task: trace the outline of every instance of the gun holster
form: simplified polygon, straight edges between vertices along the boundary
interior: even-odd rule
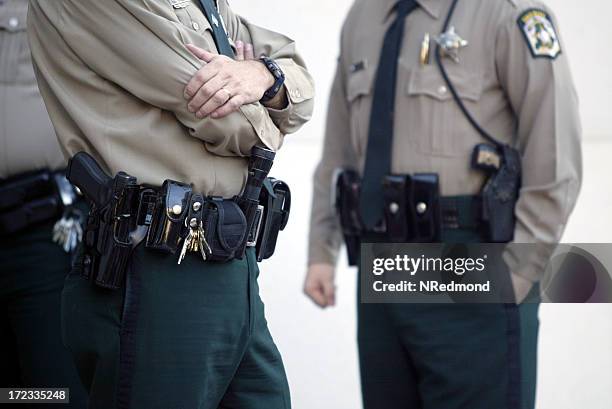
[[[256,228],[259,232],[258,234],[256,247],[257,259],[260,262],[271,257],[274,253],[280,231],[284,230],[288,222],[291,208],[291,192],[289,187],[285,182],[272,178],[268,178],[264,183],[260,195],[259,201],[261,213],[261,217],[255,222]]]
[[[520,152],[506,144],[498,149],[499,160],[494,161],[500,164],[499,168],[492,171],[481,193],[482,201],[482,213],[481,217],[485,227],[488,240],[493,243],[505,243],[513,240],[516,222],[515,209],[521,185],[521,163]],[[483,170],[491,170],[489,167],[473,162],[473,167]],[[484,148],[480,145],[475,148],[481,152]]]
[[[93,280],[98,287],[114,290],[122,288],[133,250],[133,245],[130,235],[135,225],[134,216],[134,211],[137,207],[139,190],[136,179],[120,171],[113,180],[112,192],[109,201],[101,208],[93,204],[87,220],[84,236],[83,275]]]
[[[398,243],[413,242],[432,242],[440,240],[441,230],[441,220],[439,178],[437,174],[417,174],[413,175],[390,175],[384,178],[383,191],[385,207],[385,216],[386,234],[389,241]]]

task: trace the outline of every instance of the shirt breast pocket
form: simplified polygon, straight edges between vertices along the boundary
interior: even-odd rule
[[[351,140],[354,150],[359,158],[363,158],[366,153],[369,127],[370,115],[372,105],[375,71],[371,66],[366,68],[350,73],[348,79],[346,89],[346,96],[349,107]]]
[[[406,108],[406,115],[396,115],[396,119],[399,123],[399,129],[411,130],[411,144],[424,154],[453,157],[462,156],[468,161],[474,146],[483,141],[464,115],[443,78],[437,66],[428,66],[411,69],[406,90],[407,103]],[[460,99],[469,111],[478,119],[478,104],[481,98],[483,85],[481,76],[477,73],[463,69],[448,70],[449,77]]]
[[[206,20],[205,16],[202,13],[197,3],[197,0],[194,1],[186,0],[184,1],[171,1],[175,14],[180,22],[187,27],[195,31],[201,32],[202,29],[209,28],[210,30],[210,26]],[[202,20],[206,21],[205,24]]]
[[[212,33],[212,26],[200,8],[199,4],[199,0],[169,0],[171,4],[178,21],[179,22],[188,29],[187,34],[196,33],[205,37],[211,45],[213,51],[216,51],[215,45]],[[195,42],[190,38],[185,38],[184,41]]]

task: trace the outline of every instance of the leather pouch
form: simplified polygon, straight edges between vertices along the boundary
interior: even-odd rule
[[[399,243],[407,242],[411,240],[412,233],[411,231],[412,223],[409,223],[410,217],[410,194],[412,186],[412,179],[407,175],[387,175],[383,182],[383,191],[385,208],[384,208],[387,237],[390,242]]]
[[[223,262],[235,258],[237,252],[243,244],[246,237],[247,223],[245,215],[235,201],[209,196],[203,216],[204,224],[204,233],[212,253],[208,258],[211,261],[216,261]]]
[[[153,215],[149,229],[146,242],[146,248],[161,251],[172,254],[176,254],[179,249],[179,245],[182,239],[186,234],[187,228],[184,223],[185,218],[189,208],[190,198],[192,194],[192,189],[189,185],[170,180],[166,180],[155,204]]]
[[[421,174],[415,174],[413,177],[411,193],[411,208],[413,220],[414,232],[414,241],[421,243],[438,242],[441,237],[441,219],[440,196],[439,177],[437,174],[423,173]]]
[[[385,206],[385,215],[386,231],[388,240],[395,243],[413,242],[422,243],[436,242],[439,238],[441,229],[440,206],[439,183],[438,174],[415,174],[414,176],[406,175],[390,175],[385,178],[383,190]]]
[[[257,243],[257,258],[259,262],[272,256],[275,250],[278,238],[279,232],[285,229],[288,222],[291,205],[291,194],[289,186],[284,182],[269,177],[264,184],[260,196],[259,202],[264,208],[260,224],[261,224],[260,231]]]

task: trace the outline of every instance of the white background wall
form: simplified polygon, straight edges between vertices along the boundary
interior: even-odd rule
[[[338,270],[338,307],[322,312],[305,299],[301,291],[306,259],[306,240],[311,191],[311,176],[320,153],[328,92],[338,50],[338,33],[351,0],[316,1],[296,0],[230,0],[234,10],[258,24],[282,32],[295,39],[317,83],[318,97],[314,119],[298,134],[288,137],[273,173],[287,180],[292,186],[294,197],[292,217],[288,230],[283,233],[277,256],[262,265],[261,289],[271,329],[284,358],[292,390],[294,409],[357,409],[361,407],[355,338],[356,272],[343,267]],[[612,40],[612,3],[593,0],[572,1],[548,0],[560,21],[564,50],[569,56],[580,96],[585,135],[585,181],[581,197],[566,234],[565,242],[612,242],[612,126],[610,122],[612,103],[612,54],[608,43]],[[612,305],[544,305],[541,312],[540,365],[538,384],[538,409],[610,409],[612,405]]]

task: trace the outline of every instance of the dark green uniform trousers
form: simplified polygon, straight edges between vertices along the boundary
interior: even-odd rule
[[[31,405],[36,408],[55,407],[83,409],[86,404],[86,395],[77,375],[71,356],[62,344],[60,312],[61,291],[67,274],[70,270],[70,257],[56,244],[52,242],[52,223],[33,227],[24,232],[0,239],[0,387],[33,387],[46,388],[55,387],[70,388],[70,404],[45,405],[41,404]],[[19,408],[27,408],[26,404],[20,404]]]
[[[535,399],[539,302],[526,303],[520,306],[499,304],[364,304],[360,302],[358,308],[358,339],[364,409],[534,409]],[[444,242],[479,242],[481,237],[470,231],[445,232]],[[538,297],[539,289],[535,286],[529,298]]]
[[[190,253],[179,267],[176,257],[152,252],[140,246],[135,251],[125,291],[110,291],[96,287],[81,277],[77,266],[68,278],[63,295],[63,317],[65,342],[75,357],[80,374],[90,393],[89,409],[138,409],[290,409],[289,390],[281,357],[269,333],[257,284],[258,269],[254,254],[250,249],[245,259],[224,263],[206,263],[195,253]]]

